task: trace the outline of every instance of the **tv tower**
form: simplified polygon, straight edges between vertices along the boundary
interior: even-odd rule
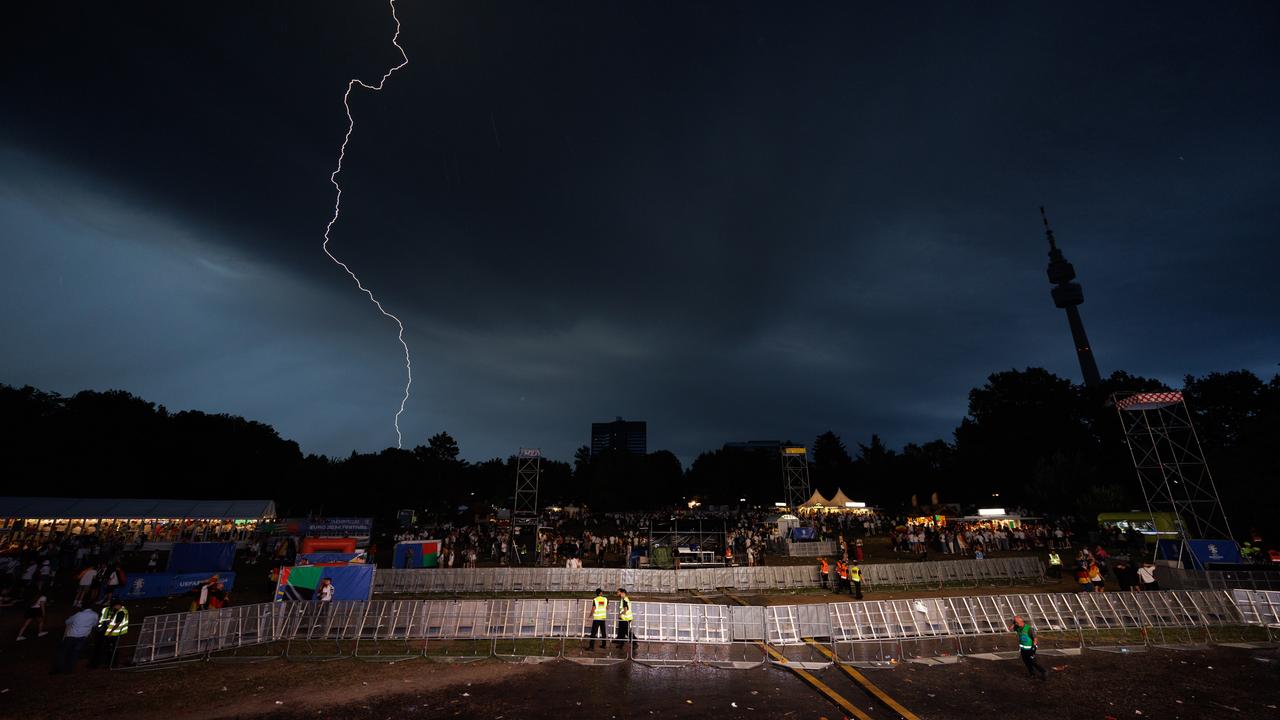
[[[1067,261],[1057,246],[1053,232],[1050,227],[1043,206],[1040,209],[1049,245],[1049,255],[1050,260],[1047,270],[1048,277],[1053,286],[1051,293],[1055,306],[1066,311],[1085,386],[1097,386],[1100,382],[1100,375],[1077,307],[1084,302],[1082,286],[1074,281],[1076,274],[1072,264]]]

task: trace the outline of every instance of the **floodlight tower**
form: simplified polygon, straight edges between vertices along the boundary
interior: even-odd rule
[[[806,447],[800,446],[782,446],[781,451],[781,460],[783,476],[785,498],[789,509],[795,510],[808,500],[811,494],[809,472]]]
[[[1053,232],[1050,227],[1043,206],[1040,209],[1049,245],[1049,262],[1047,273],[1050,281],[1054,286],[1051,293],[1055,306],[1066,310],[1085,386],[1097,386],[1100,382],[1100,375],[1077,307],[1084,302],[1082,286],[1074,281],[1076,274],[1071,263],[1067,261],[1057,246]]]
[[[1231,541],[1232,537],[1228,522],[1185,401],[1181,392],[1114,393],[1112,400],[1117,410],[1141,488],[1155,529],[1156,513],[1172,514],[1179,536],[1179,562],[1193,558],[1188,540],[1208,540]]]

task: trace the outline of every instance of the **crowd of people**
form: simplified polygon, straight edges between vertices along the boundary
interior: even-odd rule
[[[67,520],[56,522],[47,521],[28,523],[15,522],[0,528],[0,551],[25,551],[39,548],[50,542],[62,542],[69,539],[81,539],[95,543],[142,550],[147,543],[242,541],[254,536],[255,524],[237,524],[229,520],[192,520]]]
[[[951,520],[944,523],[929,521],[911,521],[903,520],[889,532],[890,547],[894,553],[926,557],[931,551],[937,555],[982,558],[997,552],[1026,551],[1040,551],[1071,548],[1073,535],[1069,522],[1050,523],[1035,521],[986,520],[966,521]]]
[[[429,539],[441,540],[438,564],[445,568],[474,567],[481,563],[501,566],[516,563],[556,567],[643,567],[648,561],[651,549],[651,529],[667,527],[676,522],[684,529],[702,523],[701,545],[693,549],[712,552],[720,563],[746,565],[762,564],[766,555],[782,552],[782,538],[769,513],[761,511],[735,511],[681,510],[658,513],[593,513],[577,509],[573,514],[556,511],[545,514],[539,527],[517,528],[495,518],[473,524],[458,525],[448,520],[427,520],[423,525],[394,534],[394,542]],[[837,536],[841,528],[833,522],[826,526],[829,536]],[[536,533],[536,540],[530,540],[528,533]],[[528,552],[536,542],[536,553]]]

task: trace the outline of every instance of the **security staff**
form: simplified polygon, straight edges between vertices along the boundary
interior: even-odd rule
[[[1041,680],[1046,680],[1047,672],[1039,664],[1036,659],[1036,652],[1038,644],[1035,629],[1020,616],[1015,616],[1013,620],[1014,624],[1010,629],[1017,634],[1020,654],[1030,676],[1034,678],[1038,674]]]
[[[838,561],[836,566],[838,579],[835,591],[838,593],[845,591],[849,586],[848,564],[843,560]]]
[[[129,614],[122,600],[114,599],[110,605],[102,609],[97,626],[98,638],[97,644],[89,665],[91,669],[105,663],[109,669],[113,666],[118,642],[120,637],[127,633],[129,626]]]
[[[592,625],[588,650],[595,650],[595,639],[598,633],[601,640],[601,650],[607,646],[607,634],[606,621],[608,600],[604,595],[602,589],[597,588],[591,605],[592,617]]]
[[[861,569],[855,561],[848,569],[848,573],[852,586],[850,593],[860,600],[863,598],[861,586],[862,586]]]
[[[820,579],[821,587],[824,589],[828,587],[830,572],[829,563],[827,557],[819,557],[820,565]]]
[[[633,650],[637,645],[634,634],[631,630],[630,626],[633,619],[632,605],[625,589],[620,587],[617,592],[619,605],[617,628],[615,643],[616,647],[622,647],[625,641],[631,640]]]
[[[1056,550],[1050,550],[1048,554],[1048,558],[1051,576],[1057,579],[1061,579],[1062,561]]]

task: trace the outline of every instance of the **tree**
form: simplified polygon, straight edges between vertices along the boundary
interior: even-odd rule
[[[894,486],[897,475],[896,453],[885,446],[882,440],[877,434],[872,434],[869,445],[859,444],[859,452],[853,468],[861,490],[875,505],[884,505],[891,502],[895,496],[900,496],[900,489]]]
[[[575,480],[580,481],[586,481],[590,476],[590,468],[592,460],[590,446],[582,445],[575,451],[573,465],[573,475]]]
[[[970,392],[968,413],[955,432],[958,465],[957,482],[962,501],[982,504],[999,499],[1003,504],[1012,505],[1029,499],[1025,490],[1038,463],[1056,453],[1094,452],[1092,440],[1083,413],[1080,393],[1070,381],[1058,377],[1041,368],[1029,368],[1023,371],[1010,370],[991,375],[985,385]]]
[[[815,438],[813,445],[813,461],[810,465],[811,479],[814,486],[826,497],[833,495],[837,488],[848,485],[851,480],[853,461],[840,437],[829,430]]]
[[[431,457],[445,463],[456,463],[461,452],[455,439],[444,430],[428,438],[428,450]]]

